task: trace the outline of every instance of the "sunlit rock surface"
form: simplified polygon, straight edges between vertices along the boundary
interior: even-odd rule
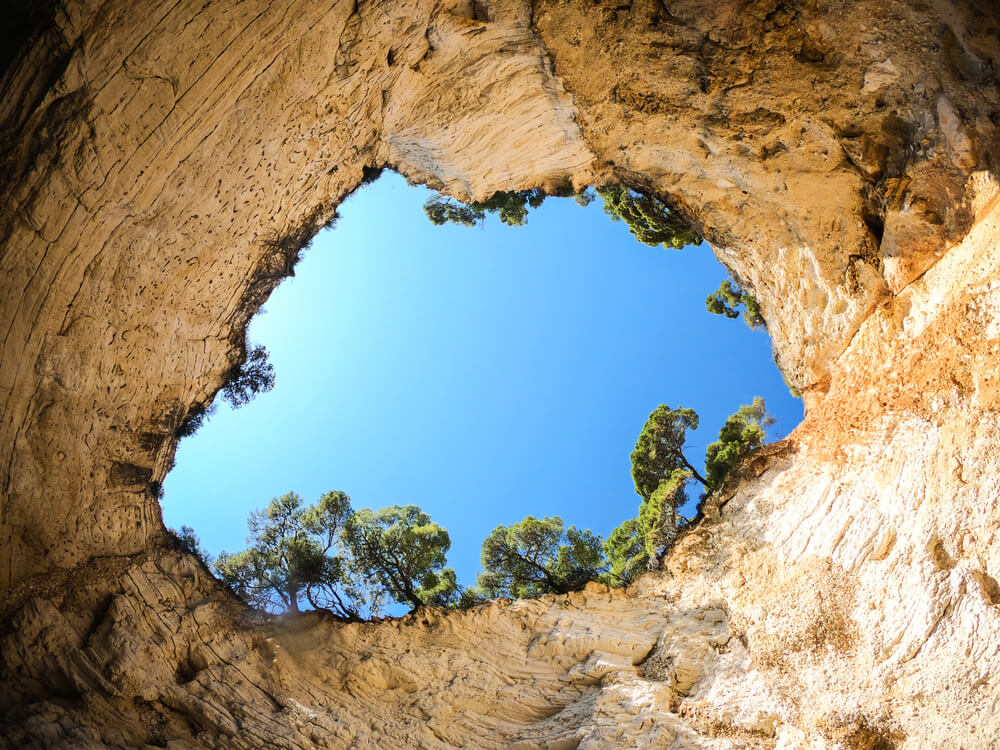
[[[778,2],[350,2],[134,3],[62,3],[17,54],[0,88],[0,154],[6,199],[0,206],[0,617],[2,741],[8,747],[701,747],[988,748],[1000,734],[997,676],[1000,672],[1000,459],[1000,211],[997,199],[1000,36],[992,3]],[[206,403],[238,357],[243,325],[368,168],[386,166],[464,199],[503,189],[578,187],[618,179],[669,200],[698,223],[726,265],[758,296],[787,378],[806,393],[809,415],[793,436],[754,459],[678,544],[664,566],[625,592],[593,587],[573,596],[491,605],[465,613],[422,612],[403,620],[344,626],[310,615],[288,622],[246,612],[194,562],[166,548],[155,490],[171,464],[178,428],[191,407]]]

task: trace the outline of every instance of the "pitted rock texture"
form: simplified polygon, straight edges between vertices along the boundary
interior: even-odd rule
[[[1000,49],[997,12],[991,3],[634,1],[348,2],[137,3],[66,1],[21,49],[0,85],[0,149],[7,199],[0,207],[0,425],[0,560],[3,741],[10,747],[849,747],[988,747],[998,733],[1000,550],[996,446],[1000,437],[1000,223],[997,198]],[[288,622],[252,614],[230,599],[194,562],[167,550],[154,489],[171,465],[178,429],[191,409],[208,402],[241,352],[244,325],[368,168],[382,165],[465,199],[504,190],[624,181],[670,201],[700,225],[722,261],[758,296],[787,377],[807,395],[808,418],[789,439],[752,460],[671,553],[664,572],[648,575],[627,592],[600,590],[530,602],[498,602],[468,613],[423,612],[400,621],[341,626],[311,614]]]

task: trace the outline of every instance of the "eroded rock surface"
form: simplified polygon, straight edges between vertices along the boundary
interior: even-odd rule
[[[991,3],[567,2],[351,2],[134,3],[64,2],[17,56],[2,82],[0,145],[8,198],[0,208],[0,425],[0,560],[3,738],[8,746],[335,747],[989,747],[998,731],[999,620],[1000,257],[997,188],[1000,53],[997,14]],[[289,623],[253,615],[231,600],[194,562],[165,548],[155,489],[171,465],[177,431],[191,409],[207,402],[239,355],[244,324],[368,168],[385,165],[464,199],[512,189],[623,180],[671,201],[701,225],[720,257],[759,298],[786,374],[807,396],[808,418],[788,440],[757,458],[674,549],[664,573],[647,576],[628,592],[600,590],[529,602],[498,602],[468,613],[424,612],[400,621],[341,626],[310,615]]]

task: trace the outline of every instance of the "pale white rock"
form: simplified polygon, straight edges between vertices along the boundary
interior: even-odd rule
[[[865,71],[862,87],[862,93],[872,93],[878,91],[884,87],[897,81],[900,77],[900,71],[893,63],[891,59],[888,58],[872,66]]]

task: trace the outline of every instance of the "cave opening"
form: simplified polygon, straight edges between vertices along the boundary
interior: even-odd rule
[[[677,251],[638,243],[623,222],[609,220],[599,199],[584,207],[569,199],[551,199],[531,211],[525,226],[505,227],[494,215],[474,226],[432,225],[422,207],[434,193],[388,172],[344,201],[336,226],[319,233],[290,277],[275,291],[248,328],[247,341],[268,347],[277,385],[238,410],[220,403],[196,433],[181,440],[174,468],[165,479],[162,506],[167,527],[192,527],[208,554],[244,549],[248,514],[291,490],[309,504],[331,489],[348,493],[354,508],[417,504],[451,534],[448,562],[464,585],[476,583],[482,541],[497,525],[554,515],[603,536],[636,513],[638,499],[631,474],[630,455],[648,414],[661,403],[692,408],[700,415],[700,429],[688,432],[687,454],[700,461],[728,415],[760,395],[777,421],[768,431],[770,441],[786,436],[802,418],[802,402],[790,393],[773,361],[768,333],[705,311],[705,297],[729,277],[706,244]],[[681,512],[693,516],[698,492]]]

